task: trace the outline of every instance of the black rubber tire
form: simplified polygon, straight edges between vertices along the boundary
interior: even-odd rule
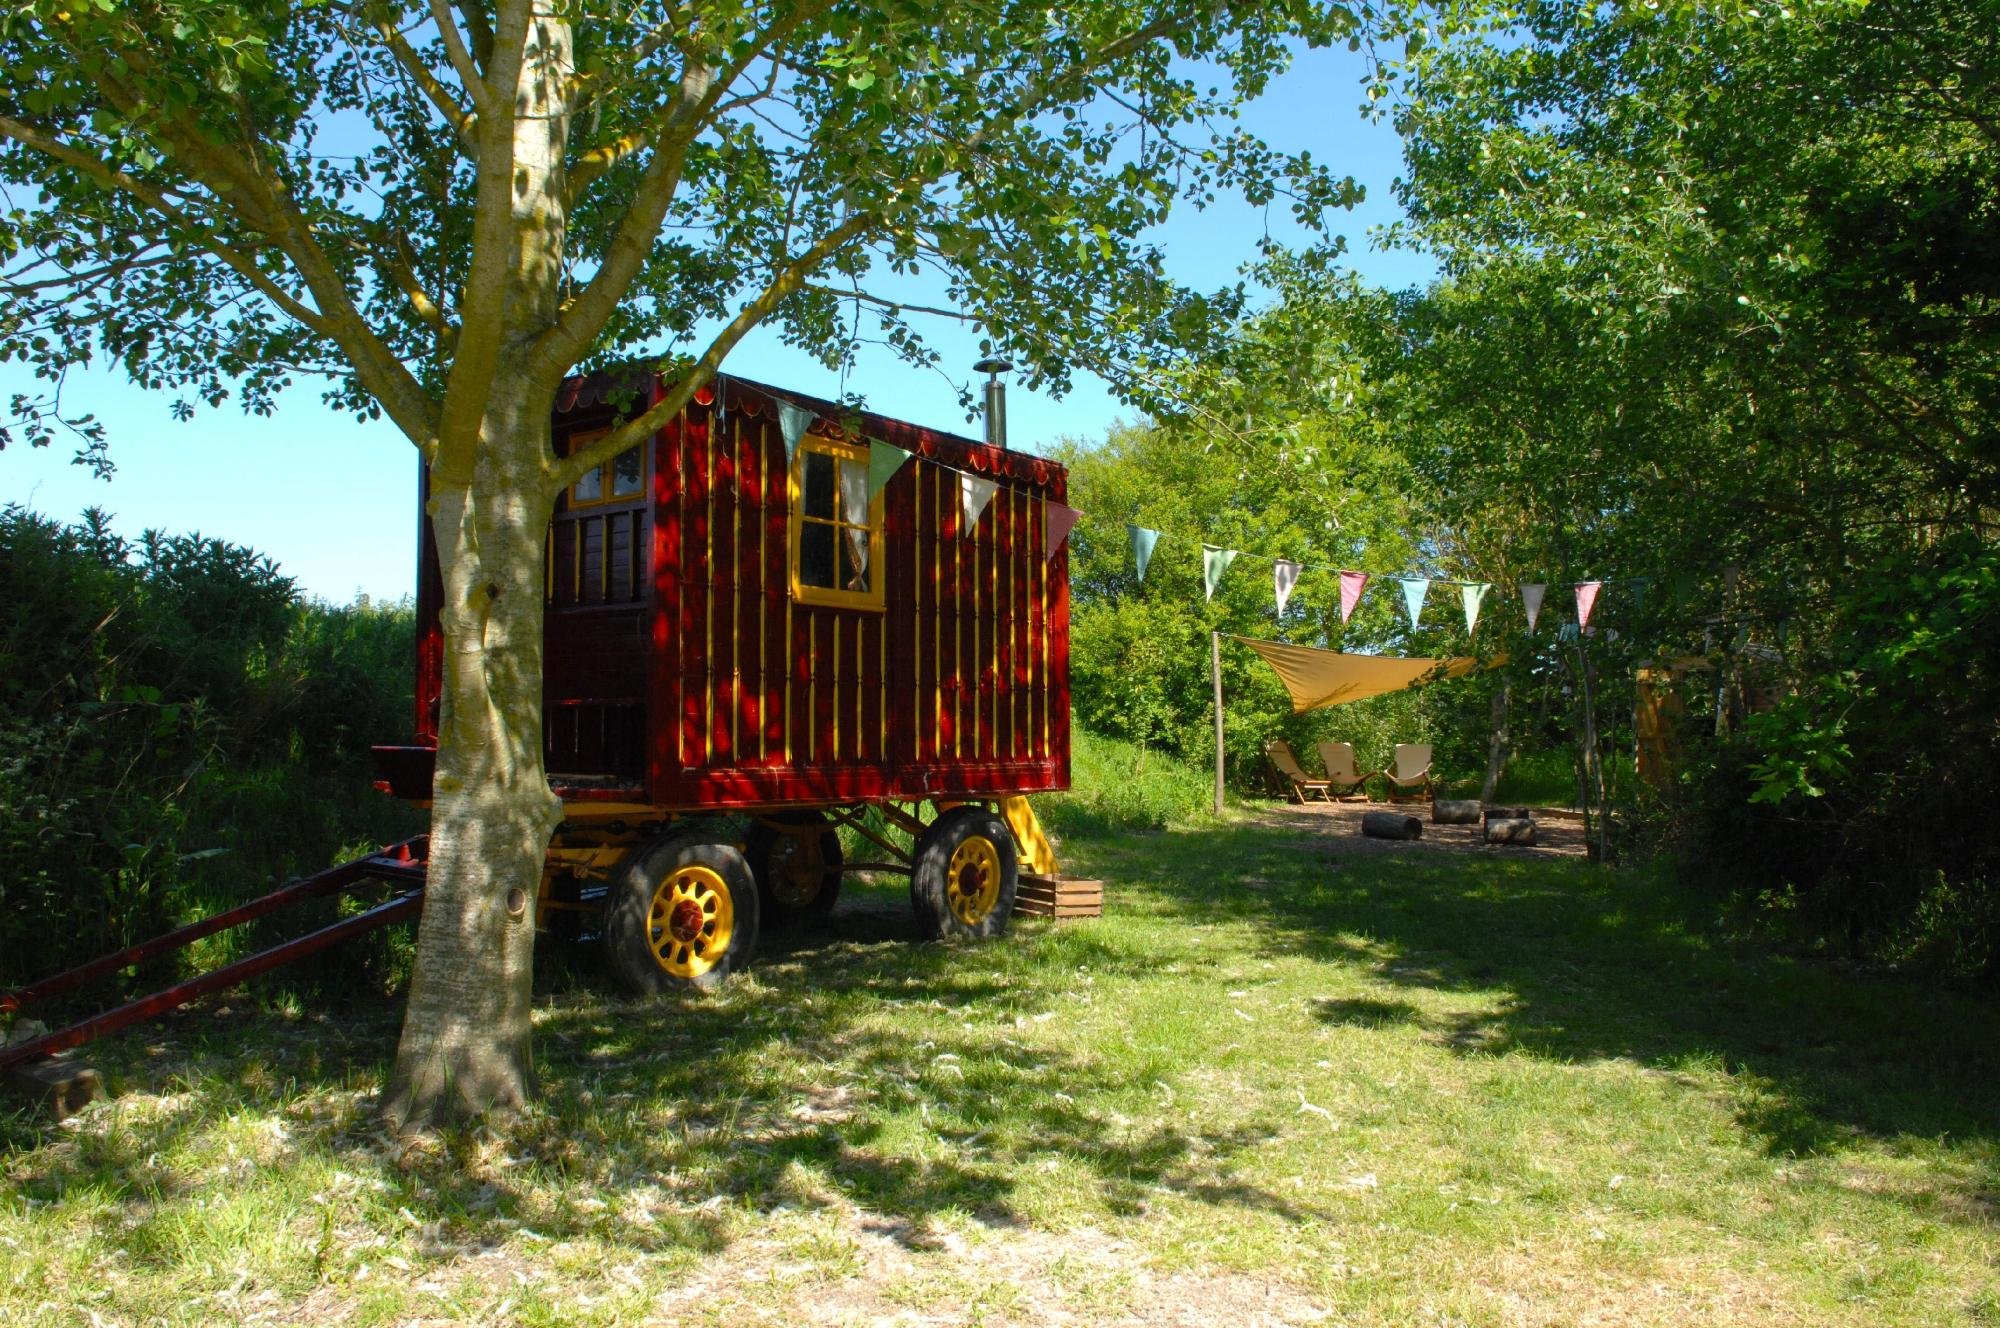
[[[1003,819],[985,807],[963,806],[946,810],[917,838],[912,859],[912,902],[919,934],[922,939],[982,938],[1003,935],[1013,910],[1018,880],[1018,855],[1013,836]],[[993,850],[992,859],[997,865],[997,892],[990,907],[976,920],[969,920],[953,909],[952,861],[961,848],[973,839],[984,839]],[[962,899],[968,892],[962,880],[958,893]]]
[[[744,855],[756,879],[762,923],[773,927],[822,919],[834,909],[844,878],[844,855],[837,832],[822,813],[810,811],[776,815],[753,823],[746,833]],[[800,882],[787,879],[786,869],[792,854],[807,845],[816,847],[823,869],[808,895]]]
[[[734,846],[698,834],[664,838],[635,851],[620,868],[613,881],[605,905],[602,940],[605,963],[618,984],[632,995],[653,995],[675,990],[713,990],[748,963],[755,949],[760,918],[757,884],[743,855]],[[654,899],[669,881],[682,872],[712,893],[726,897],[729,933],[718,954],[700,953],[703,933],[713,942],[715,922],[690,931],[689,952],[676,972],[655,950]],[[670,913],[660,920],[659,938],[665,941]]]

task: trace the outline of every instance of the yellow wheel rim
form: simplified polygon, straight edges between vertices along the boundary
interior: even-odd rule
[[[975,835],[964,840],[955,850],[949,863],[947,887],[948,904],[954,916],[966,926],[977,926],[991,914],[998,902],[1002,871],[999,851],[989,839]]]
[[[657,963],[667,973],[679,979],[694,979],[712,970],[727,953],[734,931],[734,909],[730,888],[718,872],[703,865],[689,865],[676,869],[656,888],[648,916],[648,943]]]
[[[815,829],[809,833],[780,835],[773,844],[769,857],[771,895],[782,905],[794,909],[809,906],[819,895],[824,883],[827,867],[819,830]]]

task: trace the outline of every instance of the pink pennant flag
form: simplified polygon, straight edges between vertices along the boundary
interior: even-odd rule
[[[1082,514],[1079,510],[1057,503],[1050,502],[1044,504],[1045,535],[1043,557],[1048,558],[1063,545]]]
[[[1587,628],[1591,614],[1603,583],[1599,580],[1577,584],[1575,588],[1579,629]]]
[[[1341,585],[1340,594],[1341,615],[1343,623],[1350,621],[1369,578],[1365,572],[1351,571],[1341,571],[1340,576]]]

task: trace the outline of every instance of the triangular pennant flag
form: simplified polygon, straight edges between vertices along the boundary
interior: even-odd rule
[[[998,488],[997,482],[979,477],[967,472],[960,472],[961,506],[965,529],[968,533],[977,522]]]
[[[905,450],[879,441],[869,440],[868,478],[869,495],[871,499],[879,493],[910,458],[912,454]]]
[[[1418,577],[1410,578],[1398,578],[1402,587],[1410,623],[1413,629],[1419,627],[1421,614],[1430,583],[1427,578]]]
[[[1296,584],[1301,571],[1301,564],[1287,559],[1277,559],[1274,563],[1274,585],[1278,613],[1282,615]]]
[[[1224,549],[1204,543],[1202,547],[1204,579],[1207,599],[1211,600],[1224,572],[1237,555],[1237,550]]]
[[[1474,631],[1483,599],[1491,587],[1489,583],[1468,583],[1461,586],[1467,628],[1468,634]]]
[[[1600,580],[1577,584],[1575,588],[1579,629],[1586,627],[1603,584]]]
[[[786,458],[788,465],[794,460],[800,440],[814,418],[812,411],[781,400],[778,404],[780,427],[784,442]]]
[[[1059,503],[1048,502],[1044,504],[1044,558],[1049,557],[1064,544],[1082,514],[1078,510]]]
[[[1143,582],[1151,558],[1160,536],[1159,531],[1128,524],[1136,570],[1136,580]]]
[[[1523,584],[1520,588],[1525,608],[1529,634],[1532,635],[1536,629],[1536,623],[1546,590],[1546,584]]]
[[[1349,621],[1355,611],[1369,578],[1367,573],[1356,571],[1341,571],[1340,607],[1343,624]]]

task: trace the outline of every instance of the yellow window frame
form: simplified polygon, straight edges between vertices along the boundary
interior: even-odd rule
[[[802,437],[788,474],[789,514],[789,541],[788,564],[790,592],[794,602],[811,605],[881,611],[884,607],[884,494],[879,492],[872,498],[867,512],[869,589],[858,591],[801,584],[800,575],[801,538],[807,523],[834,527],[836,558],[845,547],[845,531],[857,528],[842,518],[837,469],[835,484],[835,518],[831,520],[805,516],[804,472],[808,456],[816,453],[865,468],[869,462],[869,450],[867,444],[813,436]]]
[[[617,503],[632,503],[646,500],[650,463],[650,439],[643,439],[625,452],[606,459],[593,472],[598,480],[600,494],[596,497],[582,497],[576,490],[585,481],[582,476],[566,490],[566,510],[571,511]],[[637,452],[640,459],[639,489],[633,493],[620,494],[614,493],[616,463],[629,452]],[[611,432],[609,427],[577,432],[568,438],[568,454],[572,455],[598,441]]]

